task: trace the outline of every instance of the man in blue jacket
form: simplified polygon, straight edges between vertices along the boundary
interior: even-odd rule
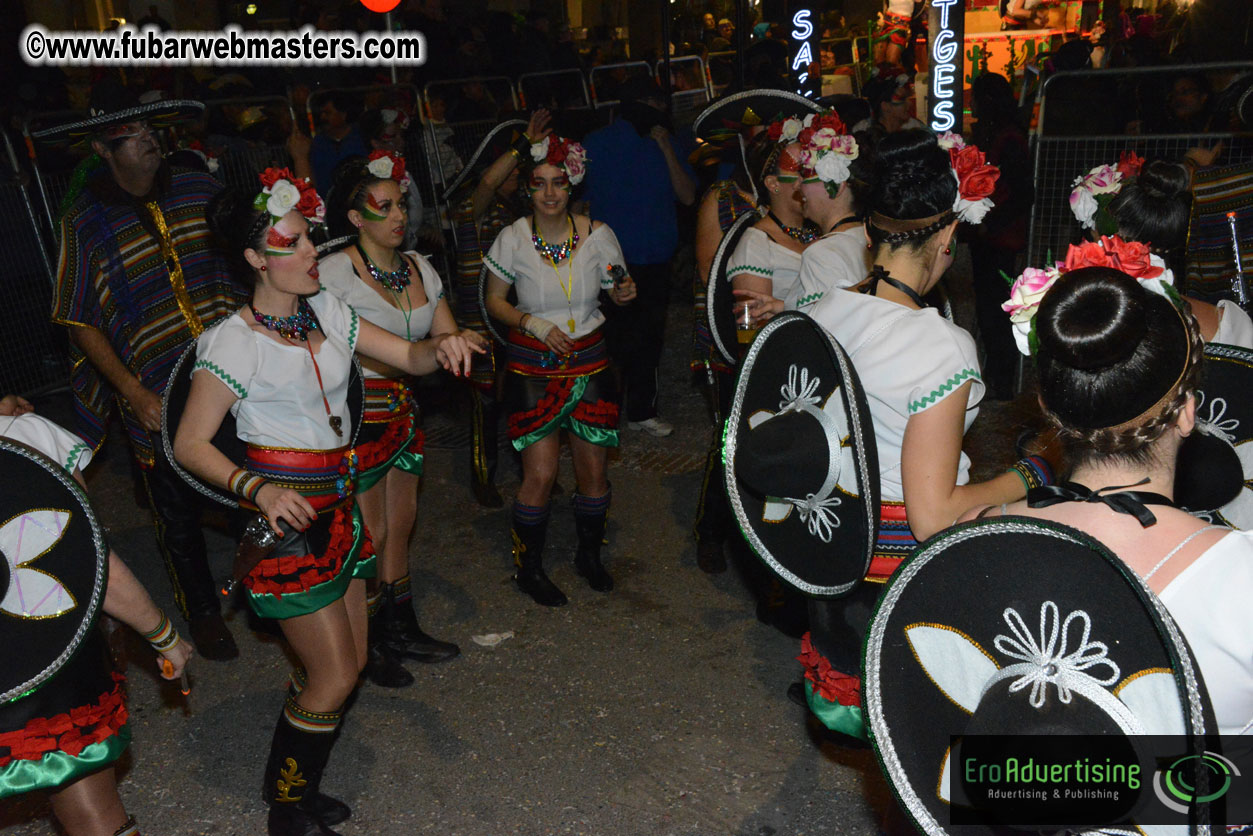
[[[660,88],[649,75],[630,79],[620,88],[621,103],[613,123],[588,135],[584,142],[589,162],[585,194],[592,217],[609,225],[617,235],[638,293],[634,304],[612,311],[608,327],[611,351],[623,375],[627,427],[661,437],[671,435],[673,427],[657,417],[657,380],[671,280],[671,262],[678,245],[677,202],[690,207],[696,199],[696,181],[685,160],[690,149],[674,139]]]

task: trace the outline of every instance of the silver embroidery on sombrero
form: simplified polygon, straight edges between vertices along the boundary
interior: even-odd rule
[[[797,365],[793,364],[789,368],[787,381],[780,389],[781,399],[777,416],[791,411],[801,411],[804,405],[816,406],[820,399],[816,394],[821,381],[816,375],[811,381],[807,367],[798,370]]]
[[[1202,409],[1205,404],[1205,392],[1199,392],[1196,410],[1196,430],[1219,437],[1234,445],[1236,438],[1235,433],[1239,427],[1239,421],[1235,418],[1224,418],[1227,405],[1224,398],[1216,397],[1209,401],[1209,408],[1208,415],[1202,416]]]
[[[768,497],[763,512],[763,520],[772,521],[784,518],[795,507],[810,534],[829,544],[835,530],[841,522],[834,509],[841,505],[842,499],[834,494],[842,469],[842,440],[848,432],[830,412],[830,408],[839,405],[837,397],[838,389],[833,391],[822,409],[818,408],[820,397],[816,394],[821,381],[817,375],[811,378],[807,369],[790,364],[787,381],[780,387],[781,400],[779,410],[771,418],[790,412],[805,412],[816,418],[820,423],[828,439],[828,466],[825,480],[819,490],[808,494],[804,498],[782,497]],[[785,506],[781,515],[779,505]]]
[[[1056,602],[1044,601],[1040,610],[1039,641],[1032,635],[1018,612],[1012,608],[1005,608],[1003,617],[1013,636],[997,634],[993,646],[1002,654],[1023,661],[1000,669],[984,686],[984,695],[995,684],[1006,678],[1017,677],[1009,686],[1010,693],[1016,693],[1030,687],[1030,704],[1037,709],[1043,708],[1048,698],[1048,685],[1056,687],[1058,700],[1065,705],[1071,702],[1072,692],[1080,694],[1098,706],[1128,734],[1145,734],[1143,727],[1131,710],[1109,691],[1108,687],[1119,681],[1120,673],[1118,666],[1108,658],[1108,646],[1102,642],[1089,641],[1092,620],[1084,610],[1074,610],[1062,622]],[[1074,621],[1082,624],[1082,633],[1077,648],[1068,651],[1069,630]],[[1100,666],[1108,668],[1110,672],[1105,678],[1098,678],[1087,670]]]

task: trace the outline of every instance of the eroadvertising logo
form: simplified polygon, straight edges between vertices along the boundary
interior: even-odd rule
[[[1213,824],[1251,821],[1248,798],[1253,796],[1241,783],[1243,773],[1253,767],[1245,740],[1229,736],[1212,739],[1216,747],[1188,755],[1190,740],[1182,736],[1066,735],[1011,736],[971,735],[952,738],[949,763],[939,789],[950,792],[949,823],[1007,826],[1041,826],[1066,829],[1115,826],[1185,824],[1203,808]]]
[[[399,4],[401,0],[361,0],[363,6],[372,12],[381,13],[386,13],[395,9]]]
[[[1199,755],[1189,755],[1178,758],[1167,767],[1158,769],[1153,778],[1153,788],[1158,799],[1170,809],[1186,814],[1191,804],[1212,802],[1223,798],[1232,787],[1234,778],[1240,777],[1241,773],[1235,763],[1219,754],[1207,751]],[[1197,775],[1204,775],[1208,786],[1205,790],[1198,788]]]

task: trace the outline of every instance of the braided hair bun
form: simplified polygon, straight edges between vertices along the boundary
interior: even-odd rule
[[[1036,358],[1042,400],[1076,462],[1102,455],[1114,455],[1137,459],[1150,455],[1149,447],[1174,420],[1189,394],[1195,389],[1203,347],[1195,321],[1190,314],[1179,312],[1168,298],[1146,290],[1136,279],[1108,267],[1088,267],[1066,273],[1052,286],[1042,302],[1035,322],[1039,348]],[[1164,406],[1154,414],[1145,415],[1164,400]]]
[[[1125,239],[1150,244],[1155,250],[1166,252],[1182,246],[1185,241],[1191,207],[1190,180],[1187,170],[1180,164],[1157,160],[1145,164],[1135,180],[1125,185],[1117,196],[1110,202],[1109,211],[1117,222],[1119,235]]]

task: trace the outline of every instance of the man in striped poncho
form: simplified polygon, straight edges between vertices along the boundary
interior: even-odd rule
[[[196,494],[178,478],[160,445],[161,399],[175,361],[193,338],[240,307],[242,289],[231,284],[223,262],[211,244],[205,217],[207,203],[222,186],[208,174],[170,169],[164,162],[151,124],[186,117],[204,109],[199,102],[158,102],[142,105],[127,100],[119,88],[97,86],[90,118],[39,133],[37,139],[86,142],[102,163],[92,171],[62,218],[53,321],[69,326],[72,360],[71,384],[76,412],[76,431],[94,451],[103,443],[111,403],[116,399],[154,511],[158,541],[181,612],[189,622],[194,643],[205,658],[226,659],[239,653],[222,619],[207,561]]]

